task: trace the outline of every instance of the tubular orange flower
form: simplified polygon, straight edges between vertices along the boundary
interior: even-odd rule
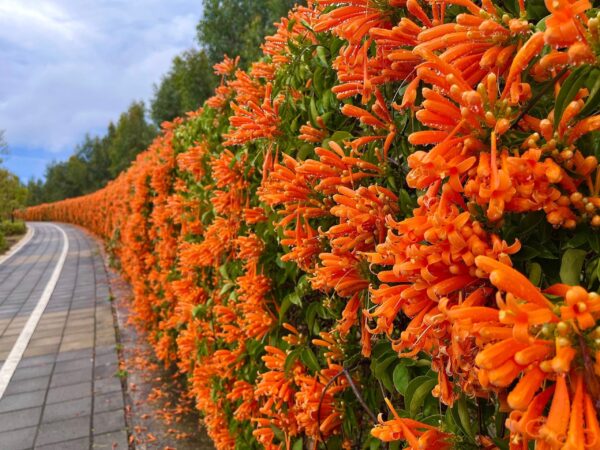
[[[372,435],[385,442],[390,442],[400,440],[405,440],[408,444],[408,449],[415,450],[426,448],[432,448],[430,445],[440,449],[447,449],[451,448],[448,435],[444,433],[432,426],[409,419],[400,418],[390,401],[386,398],[385,400],[395,419],[384,421],[381,414],[379,416],[379,424],[370,431]]]

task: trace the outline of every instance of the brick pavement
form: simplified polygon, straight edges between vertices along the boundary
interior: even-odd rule
[[[122,388],[120,381],[115,375],[118,369],[114,324],[110,302],[107,275],[95,242],[78,229],[69,225],[59,224],[69,239],[69,251],[55,289],[0,402],[0,450],[45,449],[128,449]],[[63,244],[63,237],[59,230],[46,223],[31,223],[36,232],[31,241],[9,260],[0,265],[0,366],[4,363],[44,290],[59,259]]]

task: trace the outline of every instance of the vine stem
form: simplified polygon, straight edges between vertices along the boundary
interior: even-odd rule
[[[329,380],[326,384],[321,393],[318,405],[317,418],[320,441],[325,442],[321,431],[321,409],[323,400],[325,395],[327,391],[335,381],[337,379],[344,374],[345,369],[343,369]]]
[[[377,422],[377,418],[374,412],[367,405],[351,377],[349,370],[344,368],[329,380],[324,387],[320,397],[318,405],[317,418],[320,439],[323,443],[324,440],[321,429],[321,409],[323,400],[326,393],[331,386],[340,376],[344,375],[348,382],[355,396],[360,404],[367,413],[375,425]]]
[[[512,128],[520,122],[523,118],[535,105],[554,85],[567,71],[567,68],[565,68],[560,72],[551,80],[547,84],[527,105],[521,112],[516,119],[512,124],[510,128]]]
[[[345,367],[342,371],[345,375],[353,391],[355,396],[360,404],[370,417],[375,425],[377,422],[377,417],[366,404],[359,391],[346,368]]]

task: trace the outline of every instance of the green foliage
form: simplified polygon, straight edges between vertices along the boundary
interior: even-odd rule
[[[28,187],[30,194],[28,205],[34,205],[46,202],[51,202],[86,194],[98,190],[130,165],[131,161],[151,143],[157,132],[156,128],[146,120],[144,102],[133,102],[126,112],[122,114],[116,124],[110,123],[105,136],[101,137],[93,137],[86,135],[82,143],[76,147],[74,154],[65,162],[54,162],[47,167],[46,171],[45,182],[38,180],[29,180]]]
[[[164,76],[159,84],[154,86],[154,96],[151,103],[151,115],[154,122],[158,126],[165,121],[171,121],[175,118],[183,116],[186,112],[197,110],[212,93],[217,82],[216,77],[213,73],[212,66],[205,52],[191,49],[173,58],[171,70]]]
[[[17,176],[5,169],[0,168],[0,220],[13,220],[15,211],[24,207],[27,199],[27,188],[22,184]]]
[[[116,177],[120,172],[127,168],[139,153],[147,148],[156,135],[156,131],[155,127],[147,122],[145,116],[145,107],[143,102],[133,102],[127,111],[121,115],[114,129],[114,134],[110,140],[108,147],[108,155],[110,162],[109,170],[112,177]]]
[[[28,196],[26,206],[31,206],[40,204],[45,202],[45,183],[40,179],[31,178],[28,182],[26,186],[28,191]]]
[[[6,236],[13,236],[23,234],[27,231],[25,223],[21,220],[17,220],[13,221],[6,221],[0,222],[0,233]]]
[[[260,47],[263,42],[264,36],[271,33],[275,30],[273,23],[286,14],[295,3],[305,3],[292,0],[205,0],[203,16],[197,27],[198,39],[201,46],[205,48],[209,59],[213,64],[222,61],[224,54],[231,57],[240,56],[242,67],[246,67],[250,62],[258,60],[262,56]]]

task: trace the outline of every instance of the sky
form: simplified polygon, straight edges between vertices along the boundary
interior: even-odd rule
[[[0,0],[0,130],[4,130],[10,153],[4,160],[4,166],[15,173],[25,182],[32,177],[42,177],[48,163],[67,159],[86,134],[103,135],[110,120],[115,121],[133,100],[144,100],[147,105],[153,94],[153,86],[169,69],[172,57],[195,44],[195,28],[201,14],[202,0]]]

